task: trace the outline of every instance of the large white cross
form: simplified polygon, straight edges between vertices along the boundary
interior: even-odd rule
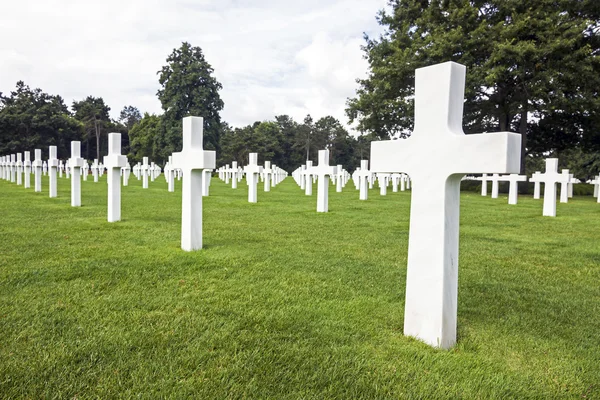
[[[49,157],[48,161],[49,177],[49,198],[57,198],[57,170],[58,172],[60,162],[57,158],[57,146],[49,146]]]
[[[529,181],[534,183],[534,191],[533,198],[536,199],[540,199],[540,188],[542,180],[541,177],[541,171],[537,171],[530,177]]]
[[[257,192],[258,176],[262,171],[262,167],[258,165],[258,157],[257,153],[249,153],[249,164],[243,168],[246,175],[246,179],[248,186],[248,202],[253,203],[257,203]]]
[[[31,161],[30,152],[25,150],[24,155],[24,188],[26,189],[30,188],[30,183],[31,165]]]
[[[465,78],[466,67],[456,63],[448,62],[415,70],[415,122],[413,135],[405,140],[392,140],[372,142],[371,153],[371,170],[377,172],[407,172],[416,183],[412,193],[411,203],[404,331],[405,335],[416,337],[433,346],[449,348],[456,342],[458,283],[458,262],[460,183],[465,173],[518,173],[520,161],[521,135],[506,132],[472,135],[464,135],[462,128]]]
[[[556,184],[559,183],[568,182],[569,178],[568,174],[562,173],[558,175],[558,159],[554,158],[548,158],[546,161],[546,172],[540,175],[540,179],[544,184],[543,216],[547,216],[556,217]]]
[[[511,205],[516,205],[518,201],[518,182],[527,182],[527,176],[523,175],[513,174],[505,175],[500,177],[499,181],[508,181],[509,185],[508,204]]]
[[[127,166],[127,157],[121,154],[121,133],[109,133],[108,142],[108,155],[104,157],[103,162],[107,169],[108,197],[108,222],[115,222],[121,220],[121,184],[120,177],[121,169]]]
[[[183,151],[173,154],[173,165],[183,171],[182,194],[182,225],[181,246],[184,251],[194,251],[202,248],[202,183],[203,178],[202,169],[215,169],[216,151],[204,151],[203,146],[203,117],[185,117],[183,121]]]
[[[318,165],[311,168],[311,172],[315,177],[316,175],[318,180],[317,187],[317,212],[328,212],[328,204],[329,178],[337,173],[337,166],[329,166],[329,150],[319,150],[318,155]],[[312,188],[312,183],[310,185]]]
[[[81,206],[81,183],[80,174],[83,167],[84,160],[81,156],[81,141],[71,141],[71,157],[69,160],[69,164],[72,170],[71,185],[71,207],[77,207]]]
[[[42,181],[43,163],[41,153],[41,149],[34,149],[34,160],[32,166],[34,169],[34,192],[42,192]]]

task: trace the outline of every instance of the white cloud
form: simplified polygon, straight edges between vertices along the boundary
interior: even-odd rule
[[[18,80],[24,80],[27,84],[64,97],[68,104],[90,95],[103,97],[112,108],[112,114],[115,118],[123,106],[131,104],[143,111],[161,113],[160,104],[155,95],[159,88],[157,72],[173,49],[185,41],[202,48],[209,63],[214,67],[216,77],[223,85],[222,97],[226,105],[222,115],[224,120],[235,126],[247,125],[257,120],[271,119],[278,114],[288,114],[299,120],[309,113],[316,118],[331,114],[345,123],[344,109],[346,98],[354,94],[355,79],[364,76],[368,67],[360,49],[363,31],[374,35],[381,31],[375,20],[376,12],[385,6],[386,0],[307,0],[300,2],[273,0],[108,0],[98,3],[76,0],[22,0],[3,4],[0,16],[0,91],[11,91]]]

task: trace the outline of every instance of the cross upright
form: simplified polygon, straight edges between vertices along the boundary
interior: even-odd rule
[[[594,197],[598,198],[600,196],[598,196],[600,185],[600,174],[599,176],[595,176],[594,179],[589,182],[590,184],[594,185],[594,189],[593,196]]]
[[[509,186],[508,205],[516,205],[518,201],[518,182],[527,182],[527,176],[523,175],[513,174],[501,176],[499,180],[502,181],[509,181]]]
[[[534,191],[533,198],[536,199],[540,199],[540,188],[542,180],[541,177],[541,173],[540,171],[536,171],[531,177],[529,181],[534,183]]]
[[[0,156],[0,178],[6,180],[6,175],[5,156]]]
[[[49,172],[49,198],[57,198],[57,172],[59,168],[59,161],[57,158],[57,146],[49,146],[49,158],[47,163]]]
[[[16,156],[17,157],[16,162],[16,173],[17,173],[16,177],[16,181],[17,185],[22,185],[22,174],[23,170],[22,153],[18,152]]]
[[[346,175],[345,177],[345,172],[346,172],[341,164],[337,164],[336,181],[336,192],[341,193],[344,186],[346,182],[345,181]]]
[[[142,185],[143,189],[147,189],[148,187],[148,176],[149,172],[148,157],[143,157],[143,163],[140,170],[141,170],[143,184]]]
[[[71,185],[71,207],[81,207],[81,182],[80,178],[81,170],[83,167],[84,160],[81,156],[81,141],[71,141],[71,157],[69,160],[69,164],[72,170]]]
[[[232,186],[230,186],[234,189],[237,189],[238,180],[238,176],[239,172],[238,169],[238,165],[237,161],[233,161],[231,165],[231,182]]]
[[[30,178],[31,170],[31,159],[30,152],[25,150],[24,155],[24,188],[26,189],[30,188]]]
[[[65,169],[66,178],[69,179],[70,177],[70,172],[72,168],[71,168],[68,160],[67,160],[64,167]]]
[[[328,204],[329,178],[337,173],[337,166],[329,166],[329,150],[319,150],[318,155],[318,165],[312,168],[311,173],[317,177],[317,212],[328,212]],[[312,187],[312,183],[308,186]]]
[[[11,154],[10,157],[10,182],[13,183],[16,181],[16,156],[15,154]]]
[[[307,160],[306,165],[306,170],[302,171],[304,179],[303,178],[304,183],[305,195],[309,195],[310,196],[312,195],[313,187],[313,182],[312,178],[313,174],[312,172],[313,166],[313,162],[309,160]]]
[[[128,186],[128,182],[131,172],[131,166],[129,162],[128,162],[124,168],[123,173],[123,186]]]
[[[225,184],[229,185],[230,175],[230,168],[229,164],[226,164],[225,167],[224,172]]]
[[[120,174],[122,168],[126,167],[127,163],[127,157],[121,154],[121,133],[109,133],[108,142],[108,155],[104,157],[103,162],[107,169],[108,197],[108,222],[115,222],[121,220],[121,179]]]
[[[43,164],[41,152],[41,149],[34,149],[34,160],[32,166],[34,169],[34,192],[42,192],[42,182]]]
[[[567,176],[567,179],[560,182],[561,186],[560,187],[560,203],[568,203],[568,187],[571,182],[572,176],[573,175],[569,174],[569,170],[567,169],[562,169],[562,174]]]
[[[173,154],[173,165],[183,171],[182,194],[182,225],[181,246],[183,250],[188,251],[202,249],[202,184],[203,177],[202,170],[215,168],[216,151],[204,151],[203,146],[203,117],[185,117],[183,121],[183,151]]]
[[[264,183],[264,192],[270,192],[272,175],[274,171],[271,167],[271,162],[269,161],[265,161],[265,164],[263,170],[264,179],[263,177]]]
[[[94,161],[91,167],[92,173],[94,180],[94,182],[98,182],[99,172],[98,160],[96,159],[94,159]]]
[[[246,175],[246,179],[248,186],[248,202],[253,203],[257,203],[257,187],[259,174],[262,173],[262,167],[258,165],[258,157],[257,153],[249,153],[249,164],[243,168]]]
[[[372,142],[371,149],[372,170],[376,172],[406,172],[416,183],[411,195],[411,201],[404,334],[418,338],[433,346],[449,349],[456,342],[458,286],[459,212],[461,178],[467,173],[517,173],[520,166],[521,135],[505,132],[465,135],[462,129],[462,122],[466,68],[454,61],[415,70],[415,113],[414,132],[409,139]]]
[[[173,165],[172,156],[169,156],[167,166],[168,164],[168,170],[165,166],[165,174],[168,184],[168,192],[174,192],[175,173]]]
[[[569,178],[568,173],[558,173],[558,159],[554,158],[546,158],[546,172],[540,175],[540,181],[544,183],[544,193],[543,212],[543,216],[556,217],[556,184],[559,183],[568,182]]]
[[[387,187],[391,174],[379,173],[377,173],[377,178],[380,189],[380,195],[382,196],[386,196],[387,194]]]
[[[487,174],[483,173],[482,177],[478,178],[482,183],[481,194],[483,196],[487,196],[487,186],[488,178]]]
[[[359,200],[368,200],[368,190],[369,180],[372,173],[369,169],[369,160],[361,160],[361,165],[360,169],[357,174],[358,179],[359,193]]]
[[[493,173],[489,180],[491,180],[492,184],[491,197],[493,199],[497,199],[499,195],[499,187],[500,175],[496,173]]]

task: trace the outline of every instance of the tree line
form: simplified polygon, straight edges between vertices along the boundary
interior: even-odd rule
[[[545,157],[559,157],[562,168],[569,168],[582,180],[600,172],[600,97],[600,1],[581,0],[389,0],[389,8],[379,12],[377,18],[385,33],[376,38],[365,37],[364,54],[369,63],[369,73],[366,79],[359,80],[355,97],[348,99],[346,112],[350,122],[356,124],[359,136],[350,135],[341,122],[330,116],[315,120],[309,115],[302,121],[294,121],[289,115],[279,115],[268,121],[257,121],[244,127],[232,127],[219,117],[224,105],[218,93],[222,88],[201,49],[185,42],[171,53],[158,74],[160,88],[156,94],[162,105],[162,114],[142,114],[133,106],[124,107],[118,120],[109,118],[110,109],[100,97],[90,96],[67,107],[60,96],[47,94],[18,82],[16,90],[7,95],[0,94],[0,154],[58,145],[60,158],[68,157],[70,140],[81,140],[84,157],[93,158],[106,154],[105,136],[110,130],[123,133],[124,152],[135,163],[145,156],[163,165],[171,154],[182,149],[181,119],[191,115],[204,117],[204,148],[216,150],[219,165],[235,161],[245,164],[249,152],[258,152],[262,161],[269,160],[290,172],[308,159],[316,161],[318,149],[330,149],[332,164],[341,164],[351,171],[369,156],[371,140],[400,139],[409,137],[413,126],[414,69],[441,62],[455,61],[468,66],[465,94],[464,129],[466,134],[509,130],[522,134],[522,173],[542,170]]]

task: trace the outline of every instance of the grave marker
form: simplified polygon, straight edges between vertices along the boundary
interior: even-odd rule
[[[108,222],[116,222],[121,220],[121,185],[120,178],[121,168],[125,168],[127,164],[127,157],[121,154],[121,133],[109,133],[108,142],[108,155],[104,157],[103,163],[107,168],[108,196]]]
[[[262,168],[258,164],[258,157],[257,153],[249,153],[249,164],[243,168],[246,175],[246,179],[248,186],[248,202],[253,203],[257,203],[257,193],[258,175],[262,172]]]
[[[71,207],[81,207],[81,178],[80,180],[81,169],[83,166],[84,160],[81,156],[81,141],[71,141],[71,157],[69,160],[69,164],[72,168],[71,189]]]
[[[57,158],[57,146],[49,146],[49,157],[48,161],[49,177],[49,198],[57,198],[57,173],[60,164]]]
[[[464,101],[465,67],[453,61],[415,70],[415,111],[414,132],[408,139],[371,142],[371,169],[376,172],[405,172],[418,183],[411,193],[411,201],[404,333],[422,340],[431,345],[446,348],[453,346],[456,340],[456,324],[457,314],[460,182],[465,173],[513,173],[519,171],[521,140],[520,135],[506,132],[464,135],[462,128],[462,120]]]

